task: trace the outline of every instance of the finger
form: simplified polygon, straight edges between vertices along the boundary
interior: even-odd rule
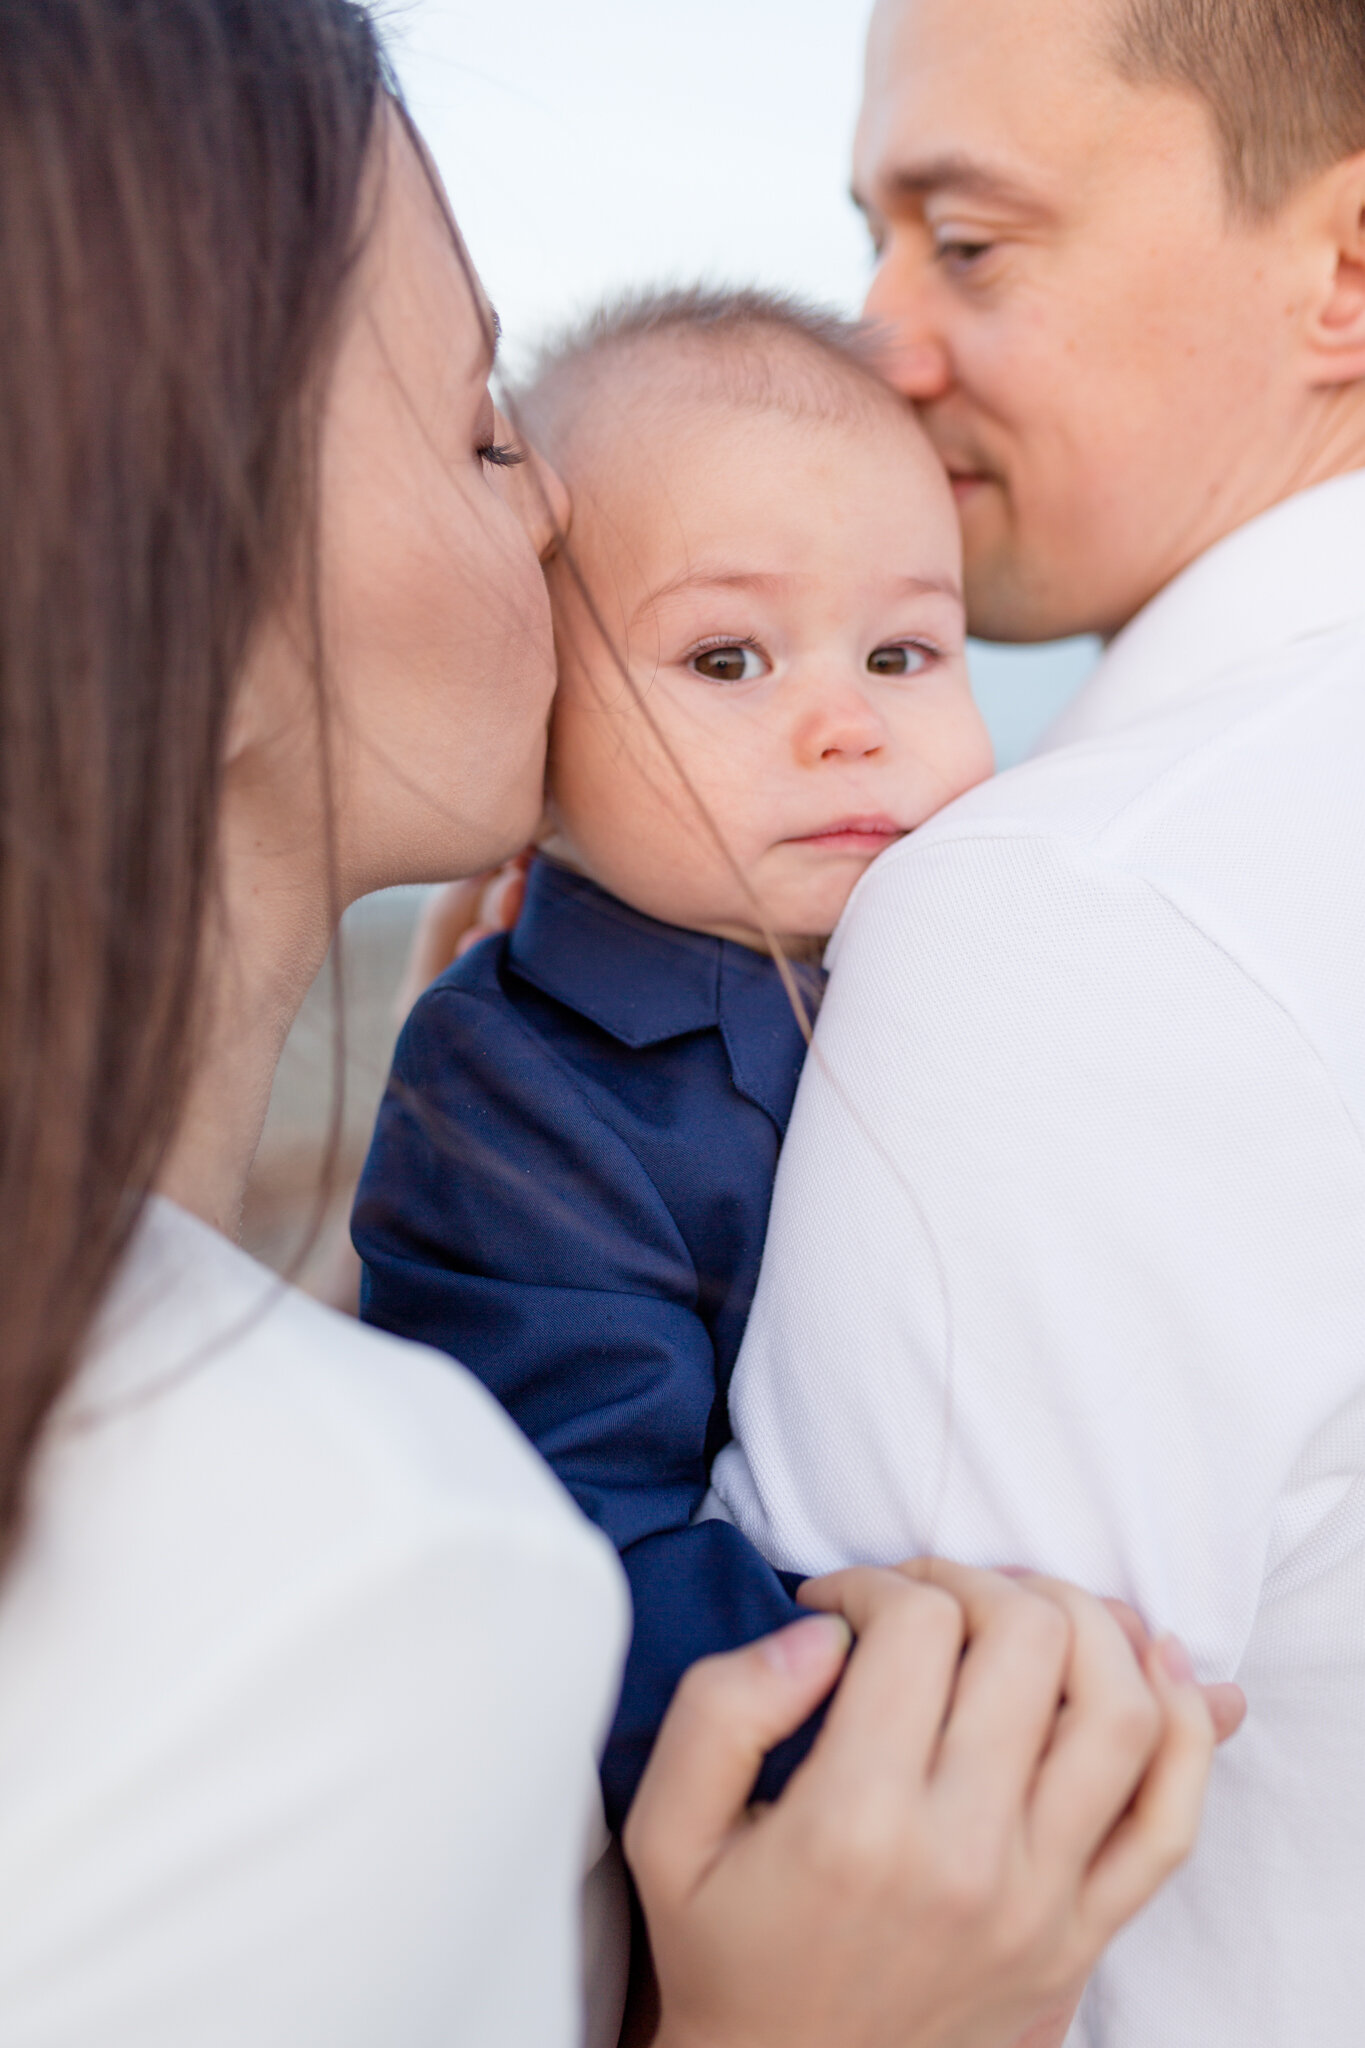
[[[438,973],[451,956],[455,942],[463,931],[477,919],[481,901],[495,871],[488,872],[449,883],[435,890],[427,899],[418,923],[417,938],[422,956]]]
[[[1246,1719],[1248,1710],[1246,1695],[1238,1685],[1228,1682],[1202,1686],[1201,1690],[1212,1721],[1216,1742],[1221,1745],[1238,1732]]]
[[[1098,1850],[1137,1788],[1162,1736],[1162,1711],[1123,1628],[1101,1601],[1060,1582],[1035,1578],[1028,1582],[1036,1591],[1067,1609],[1072,1625],[1072,1649],[1066,1680],[1067,1700],[1051,1747],[1040,1769],[1032,1803],[1030,1834],[1037,1856],[1047,1868],[1080,1868]]]
[[[1174,1675],[1189,1668],[1187,1654],[1169,1638],[1148,1650],[1143,1671],[1165,1717],[1160,1743],[1131,1808],[1094,1861],[1082,1890],[1081,1913],[1096,1952],[1152,1895],[1189,1854],[1195,1842],[1215,1746],[1214,1724],[1202,1691],[1191,1676]]]
[[[403,976],[395,998],[395,1013],[402,1022],[418,998],[457,956],[461,937],[477,920],[480,900],[491,878],[491,872],[442,886],[429,894],[418,919]]]
[[[1145,1624],[1135,1610],[1125,1602],[1107,1597],[1102,1603],[1122,1629],[1140,1662],[1153,1640]]]
[[[1103,1605],[1120,1626],[1139,1660],[1143,1657],[1152,1640],[1150,1632],[1137,1611],[1126,1602],[1116,1598],[1101,1596]],[[1037,1580],[1041,1575],[1027,1567],[1002,1566],[997,1568],[1005,1576],[1022,1583]]]
[[[1005,1827],[1016,1823],[1042,1754],[1053,1734],[1072,1647],[1072,1627],[1066,1608],[1006,1576],[930,1559],[905,1567],[906,1574],[942,1585],[959,1601],[967,1620],[967,1644],[934,1775],[948,1796],[963,1795],[978,1821]]]
[[[1234,1682],[1204,1685],[1202,1689],[1214,1726],[1216,1739],[1221,1745],[1236,1734],[1245,1721],[1247,1710],[1246,1694]],[[1119,1623],[1140,1661],[1144,1659],[1152,1641],[1151,1634],[1134,1609],[1124,1602],[1107,1598],[1103,1604]]]
[[[1069,1992],[1054,2009],[1037,2022],[1013,2044],[1013,2048],[1064,2048],[1084,1991],[1083,1982],[1080,1987]]]
[[[462,933],[455,946],[454,957],[457,961],[486,939],[500,934],[504,927],[481,922],[472,925]]]
[[[485,891],[479,909],[479,922],[483,927],[498,930],[510,929],[520,912],[525,892],[525,873],[516,863],[509,863],[498,871]]]
[[[745,1812],[747,1800],[767,1751],[800,1726],[835,1682],[848,1654],[852,1632],[838,1616],[804,1620],[741,1650],[700,1661],[685,1674],[664,1721],[626,1822],[623,1840],[626,1856],[642,1888],[676,1900],[688,1894],[708,1869]]]
[[[803,1584],[798,1595],[802,1603],[844,1615],[857,1636],[857,1648],[829,1712],[821,1739],[823,1773],[830,1784],[824,1796],[851,1798],[869,1791],[888,1802],[895,1791],[903,1798],[918,1798],[937,1747],[956,1681],[966,1621],[957,1599],[940,1587],[909,1583],[897,1570],[857,1567]],[[887,1751],[888,1731],[894,1734],[894,1747],[885,1757],[885,1777],[870,1787],[866,1764],[868,1755]]]

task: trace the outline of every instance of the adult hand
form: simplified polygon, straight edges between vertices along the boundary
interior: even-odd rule
[[[1234,1681],[1203,1684],[1201,1689],[1213,1723],[1216,1743],[1222,1745],[1238,1732],[1246,1719],[1248,1704],[1244,1692]],[[1153,1639],[1136,1611],[1125,1603],[1107,1598],[1103,1603],[1121,1625],[1140,1661],[1144,1660],[1152,1645]],[[1027,1573],[1011,1574],[1043,1591],[1052,1583]]]
[[[1046,1591],[997,1575],[938,1565],[902,1571],[858,1569],[807,1585],[802,1598],[827,1614],[742,1651],[695,1666],[680,1687],[627,1823],[625,1842],[650,1928],[664,2014],[655,2048],[1005,2048],[1074,1995],[1107,1941],[1190,1851],[1215,1740],[1206,1702],[1169,1643],[1151,1647],[1141,1666],[1120,1625],[1099,1601],[1068,1589]],[[764,1752],[802,1722],[844,1666],[850,1623],[859,1640],[816,1747],[774,1807],[751,1813],[745,1804]]]
[[[395,998],[395,1013],[400,1023],[405,1020],[415,1001],[448,966],[482,939],[513,927],[520,912],[532,853],[528,851],[497,869],[432,890],[419,915],[402,981]]]

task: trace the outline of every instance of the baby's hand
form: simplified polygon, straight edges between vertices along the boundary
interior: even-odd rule
[[[395,1000],[395,1015],[402,1023],[421,994],[459,957],[482,939],[512,928],[520,913],[532,853],[528,851],[498,869],[434,889],[418,919],[406,967]]]

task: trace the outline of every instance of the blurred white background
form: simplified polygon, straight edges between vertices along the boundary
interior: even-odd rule
[[[471,250],[502,316],[512,372],[542,333],[627,285],[703,279],[776,285],[856,313],[870,275],[870,246],[847,192],[869,0],[381,0],[379,8],[411,107],[440,165]],[[287,1269],[310,1238],[319,1161],[333,1091],[333,1003],[326,975],[307,1003],[282,1062],[248,1203],[244,1234],[250,1247]],[[357,906],[347,917],[345,1105],[340,1177],[359,1170],[396,1030],[391,1005],[418,892],[395,891]],[[974,649],[973,675],[1004,766],[1022,758],[1079,684],[1095,657],[1088,642],[1050,649]],[[301,1273],[307,1283],[326,1285],[327,1232]],[[344,1221],[345,1197],[333,1203],[331,1242]]]

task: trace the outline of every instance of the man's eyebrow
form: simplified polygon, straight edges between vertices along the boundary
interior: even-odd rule
[[[903,163],[878,174],[876,182],[879,192],[890,198],[923,199],[944,191],[1040,213],[1050,211],[1038,193],[1007,172],[963,154],[949,153],[917,163]],[[875,203],[855,186],[851,195],[856,206],[866,213]]]

